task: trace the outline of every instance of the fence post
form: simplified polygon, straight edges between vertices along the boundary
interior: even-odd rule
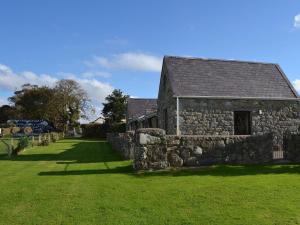
[[[13,136],[10,140],[9,151],[9,155],[10,157],[14,149],[14,145],[13,140],[14,142],[13,138]]]
[[[32,148],[34,145],[34,136],[32,136]]]
[[[48,133],[48,137],[49,145],[51,142],[51,138],[50,133]]]
[[[41,134],[39,134],[38,144],[41,144]]]

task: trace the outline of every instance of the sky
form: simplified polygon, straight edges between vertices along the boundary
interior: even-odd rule
[[[100,115],[102,103],[107,95],[116,88],[131,96],[145,98],[157,98],[158,88],[163,55],[167,55],[271,62],[280,64],[287,75],[298,91],[300,91],[300,0],[228,0],[224,1],[218,0],[109,0],[53,0],[49,1],[31,0],[0,0],[0,105],[7,103],[7,98],[24,83],[53,86],[58,79],[73,79],[80,83],[90,96],[93,104],[98,110],[96,116]]]

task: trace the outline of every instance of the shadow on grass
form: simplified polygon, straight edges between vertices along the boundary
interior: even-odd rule
[[[111,169],[107,168],[108,169],[102,169],[94,170],[96,169],[90,170],[73,170],[57,171],[53,171],[41,172],[37,175],[44,176],[57,176],[76,175],[84,175],[103,174],[133,174],[133,170],[132,165],[126,165],[128,166],[124,166],[116,167]]]
[[[110,145],[105,140],[96,140],[77,139],[73,140],[63,140],[56,144],[50,145],[47,150],[48,153],[42,154],[43,150],[42,147],[36,151],[36,154],[22,154],[12,159],[2,156],[0,156],[0,160],[25,161],[56,161],[57,164],[66,164],[64,171],[44,171],[39,173],[40,176],[59,176],[76,175],[107,174],[125,174],[139,178],[171,176],[216,176],[225,177],[236,176],[257,175],[280,174],[300,174],[300,165],[253,165],[241,166],[219,165],[208,167],[189,169],[170,170],[146,172],[137,172],[133,170],[132,165],[122,161],[121,157],[117,152],[113,151]],[[103,163],[106,168],[104,169],[68,170],[69,165],[74,164],[79,164],[81,163]],[[69,148],[62,151],[55,149],[61,147],[66,143]],[[107,164],[110,162],[114,162],[111,167]]]
[[[172,177],[189,176],[215,176],[222,177],[245,176],[259,175],[294,174],[300,174],[300,165],[260,165],[238,166],[220,165],[208,167],[188,169],[173,170],[153,171],[143,171],[137,172],[133,170],[132,165],[128,165],[119,167],[93,170],[82,170],[60,171],[54,171],[42,172],[38,175],[45,176],[55,176],[78,175],[105,174],[124,174],[140,178],[157,177],[174,176]]]
[[[83,139],[83,140],[77,143],[73,144],[70,148],[60,152],[58,148],[55,151],[55,147],[60,148],[59,145],[71,142],[66,140],[58,142],[58,145],[52,144],[46,148],[53,148],[53,153],[41,153],[45,147],[41,147],[36,153],[30,154],[24,153],[10,159],[7,157],[0,157],[0,160],[25,161],[58,161],[57,164],[84,163],[90,163],[120,161],[122,160],[120,155],[116,152],[112,151],[110,145],[106,142],[102,140],[87,140]]]

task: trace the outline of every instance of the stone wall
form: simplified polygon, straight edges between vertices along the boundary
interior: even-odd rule
[[[288,130],[292,132],[297,132],[300,124],[299,115],[300,109],[300,105],[299,101],[285,100],[252,100],[234,99],[230,100],[226,99],[180,99],[180,131],[182,135],[234,135],[234,111],[250,111],[252,123],[251,125],[252,135],[261,135],[269,133],[278,133],[282,134]]]
[[[163,129],[139,129],[136,133],[135,137],[134,156],[134,168],[138,170],[141,169],[162,169],[170,167],[195,166],[209,165],[221,163],[246,164],[255,164],[272,162],[273,156],[274,139],[272,134],[259,135],[255,136],[235,136],[231,135],[225,136],[180,136],[166,135]]]
[[[144,128],[136,131],[135,137],[134,154],[134,165],[133,165],[136,170],[141,170],[141,169],[145,170],[150,169],[160,169],[167,168],[169,165],[167,157],[167,150],[165,130],[154,128]]]
[[[107,133],[107,141],[112,145],[113,149],[119,152],[123,159],[134,159],[134,132],[129,131],[125,133]]]
[[[162,73],[162,74],[160,82],[159,92],[157,104],[158,104],[158,128],[165,129],[167,134],[176,134],[176,103],[176,98],[173,98],[174,94],[170,86],[170,82],[168,80],[168,75],[167,71],[163,66]],[[165,110],[167,110],[167,127],[165,127]]]
[[[242,99],[180,99],[179,109],[180,119],[179,127],[181,135],[234,135],[234,111],[249,111],[251,116],[251,134],[255,136],[260,136],[272,133],[274,134],[274,141],[278,149],[283,149],[283,139],[284,133],[288,132],[295,133],[299,132],[300,122],[299,115],[300,109],[300,105],[299,101],[287,100],[272,100]]]
[[[300,162],[300,153],[299,155],[300,149],[300,135],[298,134],[293,134],[287,133],[284,138],[285,156],[289,161],[296,162]]]

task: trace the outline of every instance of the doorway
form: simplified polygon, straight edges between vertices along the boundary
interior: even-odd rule
[[[235,111],[234,114],[234,134],[237,135],[251,135],[251,115],[250,111]]]

